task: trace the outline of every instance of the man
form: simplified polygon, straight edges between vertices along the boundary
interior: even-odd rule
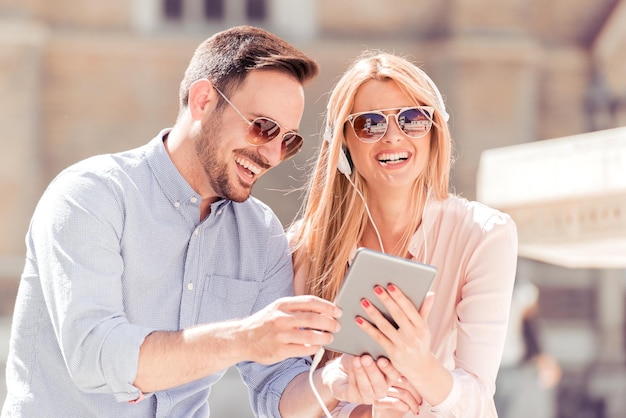
[[[269,208],[249,195],[253,184],[262,174],[299,151],[303,140],[297,132],[304,106],[303,84],[317,76],[318,66],[309,58],[276,36],[255,27],[237,27],[214,35],[199,46],[190,63],[180,87],[180,112],[173,128],[161,131],[148,145],[118,154],[92,157],[63,171],[49,186],[36,207],[26,239],[27,257],[16,303],[7,369],[7,397],[1,417],[88,417],[209,416],[208,391],[230,365],[236,365],[249,388],[253,408],[258,416],[303,416],[321,412],[305,379],[310,363],[300,356],[309,356],[331,340],[340,310],[330,303],[314,297],[293,297],[293,266],[282,226]],[[317,371],[314,379],[326,403],[333,407],[332,380]],[[289,396],[281,397],[287,387]]]

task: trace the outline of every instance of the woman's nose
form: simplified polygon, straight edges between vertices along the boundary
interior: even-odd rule
[[[404,138],[404,133],[401,129],[395,116],[393,115],[388,115],[388,122],[387,129],[384,136],[383,136],[382,140],[387,143],[392,143],[400,141]]]

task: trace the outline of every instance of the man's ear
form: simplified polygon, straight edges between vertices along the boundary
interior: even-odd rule
[[[190,113],[193,119],[197,120],[201,120],[208,110],[210,113],[217,103],[217,93],[213,87],[212,83],[207,79],[200,79],[191,84],[189,92],[189,103],[188,105]]]

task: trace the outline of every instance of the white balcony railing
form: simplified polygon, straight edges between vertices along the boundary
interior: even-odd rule
[[[477,199],[510,214],[517,223],[520,241],[519,256],[569,267],[602,268],[626,268],[626,127],[618,128],[494,149],[484,151],[481,156],[477,182]]]

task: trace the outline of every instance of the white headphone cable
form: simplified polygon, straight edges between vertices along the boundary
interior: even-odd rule
[[[428,264],[427,259],[428,261],[428,251],[427,242],[426,227],[425,220],[426,208],[429,202],[431,191],[430,187],[429,189],[428,187],[427,192],[426,199],[424,203],[424,206],[422,210],[422,214],[421,225],[424,244],[424,253],[423,262],[424,264]]]
[[[319,404],[322,408],[326,417],[327,418],[332,418],[332,416],[318,392],[313,381],[313,374],[322,359],[325,350],[322,346],[314,356],[309,372],[309,384]],[[382,252],[385,253],[384,248],[380,234],[373,219],[370,211],[363,195],[353,182],[349,175],[344,174],[363,202],[368,216],[376,234]]]
[[[318,391],[314,384],[313,378],[313,374],[322,359],[325,350],[322,346],[316,353],[313,358],[311,366],[309,372],[309,383],[312,390],[318,402],[325,414],[326,418],[333,418],[330,412],[327,408]]]
[[[363,195],[359,189],[356,186],[348,175],[344,175],[348,180],[363,202],[366,212],[372,225],[377,237],[382,253],[386,253],[385,252],[381,237],[377,227],[372,217],[371,213]]]

